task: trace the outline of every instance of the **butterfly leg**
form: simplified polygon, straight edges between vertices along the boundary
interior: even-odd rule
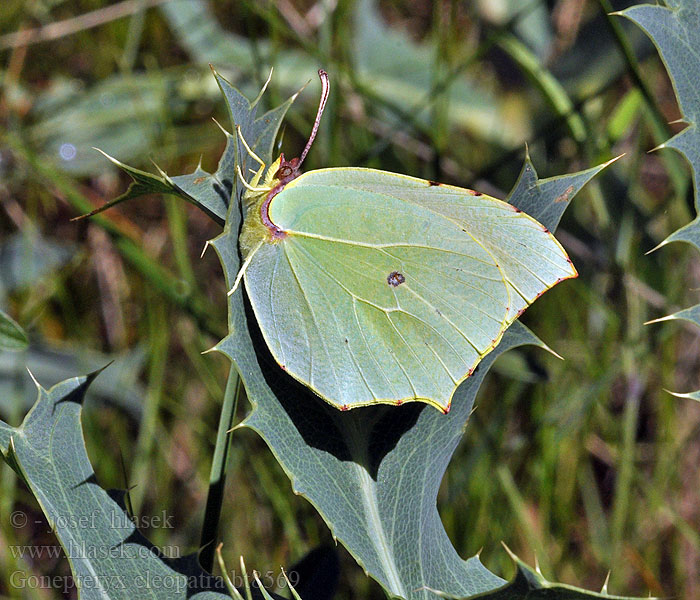
[[[250,253],[245,259],[235,279],[234,284],[227,294],[229,296],[235,292],[238,287],[243,276],[253,257],[263,244],[263,241],[260,241],[254,249]]]
[[[271,188],[262,188],[251,186],[246,180],[241,172],[240,165],[236,165],[236,169],[239,179],[240,177],[241,182],[246,189],[252,192],[260,193],[261,192],[269,192]]]

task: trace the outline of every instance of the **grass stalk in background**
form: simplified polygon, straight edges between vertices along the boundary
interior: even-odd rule
[[[213,458],[211,468],[208,493],[203,522],[200,545],[202,549],[199,557],[200,563],[205,570],[212,572],[214,563],[214,557],[217,544],[219,523],[222,509],[228,460],[231,441],[233,424],[242,388],[242,383],[235,366],[231,364],[229,371],[223,402],[221,409]]]
[[[170,329],[167,325],[167,311],[153,292],[147,290],[147,307],[150,351],[149,380],[149,386],[146,394],[142,418],[133,459],[133,481],[129,483],[136,484],[130,492],[133,507],[138,513],[155,469],[153,463],[153,449],[158,438],[157,430],[158,416],[168,364],[167,359],[170,342]]]

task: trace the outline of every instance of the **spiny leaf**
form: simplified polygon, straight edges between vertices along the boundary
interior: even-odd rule
[[[660,148],[672,148],[682,153],[690,163],[693,173],[693,179],[697,183],[700,172],[700,131],[698,131],[698,120],[700,116],[700,91],[697,82],[700,71],[700,58],[697,53],[700,43],[700,30],[697,26],[700,16],[700,4],[695,0],[666,0],[667,6],[640,5],[629,8],[619,14],[638,24],[649,36],[657,48],[667,69],[679,102],[683,121],[689,126],[663,144]],[[691,223],[670,235],[660,246],[673,241],[684,241],[693,245],[700,250],[700,222],[697,218]],[[700,201],[696,184],[695,191],[695,200],[696,212],[700,207]]]
[[[159,169],[160,175],[154,175],[127,165],[112,157],[102,151],[98,150],[110,161],[130,175],[133,181],[125,193],[90,212],[72,220],[91,217],[125,201],[151,194],[172,194],[197,206],[215,221],[223,225],[232,190],[232,179],[219,180],[216,174],[209,174],[198,166],[192,174],[171,177]],[[227,162],[229,149],[232,144],[229,138],[222,160]],[[230,138],[230,134],[225,134]]]
[[[171,600],[176,598],[217,599],[225,598],[223,581],[205,572],[199,567],[195,556],[172,559],[163,556],[138,530],[123,506],[123,492],[108,492],[99,486],[86,452],[80,424],[81,407],[87,388],[97,373],[88,376],[69,379],[48,390],[39,387],[37,401],[20,426],[13,428],[0,421],[0,443],[3,456],[20,474],[31,490],[64,549],[82,600],[97,599],[129,599],[141,597],[147,592],[149,597]]]
[[[47,390],[38,385],[38,399],[19,427],[14,428],[0,421],[0,449],[3,457],[26,483],[35,497],[62,546],[69,561],[81,600],[128,600],[145,597],[166,600],[222,600],[228,597],[224,580],[205,572],[199,565],[196,555],[171,558],[165,556],[137,529],[133,518],[126,510],[123,502],[125,493],[117,490],[107,491],[100,487],[87,455],[80,423],[82,404],[88,387],[98,373],[69,379]],[[259,599],[261,590],[254,588],[254,597]]]
[[[685,309],[664,317],[647,322],[650,323],[655,323],[673,320],[683,320],[694,324],[700,327],[700,304],[692,307]]]
[[[679,104],[683,121],[689,125],[659,148],[672,148],[682,153],[690,163],[693,177],[696,213],[700,213],[700,195],[698,189],[700,178],[700,132],[698,128],[700,116],[700,89],[697,83],[700,76],[700,57],[697,52],[700,47],[700,29],[697,25],[700,20],[700,3],[696,0],[666,0],[666,6],[640,5],[629,8],[619,14],[633,21],[645,31],[657,48],[670,76]],[[700,215],[696,217],[693,221],[668,236],[655,250],[671,242],[686,242],[700,250]],[[700,325],[700,305],[655,321],[678,319],[688,320]],[[700,396],[699,391],[682,396],[694,398]]]
[[[129,166],[112,157],[101,150],[94,148],[114,164],[129,174],[133,181],[125,193],[90,212],[72,220],[75,220],[93,216],[106,210],[124,201],[153,193],[175,193],[174,187],[168,182],[167,177],[162,172],[160,177]]]
[[[80,218],[92,216],[125,201],[153,193],[172,194],[197,206],[220,225],[224,224],[236,181],[236,166],[241,160],[241,170],[245,171],[251,159],[245,151],[240,151],[237,136],[221,128],[228,141],[215,173],[211,174],[203,170],[199,164],[192,174],[171,177],[158,168],[159,175],[154,175],[127,165],[101,151],[106,158],[130,175],[133,181],[125,193]],[[249,146],[266,162],[270,164],[273,145],[282,120],[297,94],[291,96],[286,102],[256,118],[257,106],[260,96],[252,103],[229,82],[212,68],[218,84],[226,100],[234,132],[238,125]],[[238,198],[241,190],[239,182],[236,189]]]
[[[283,118],[292,102],[296,99],[298,92],[291,96],[286,102],[258,117],[257,112],[258,104],[264,89],[252,103],[235,87],[212,67],[217,82],[225,98],[234,134],[236,127],[240,127],[241,135],[253,151],[267,164],[271,164],[273,145]],[[237,182],[236,197],[239,198],[244,188],[236,176],[236,165],[240,164],[241,172],[246,173],[248,168],[259,167],[245,150],[236,135],[227,134],[228,140],[227,147],[221,159],[216,174],[222,182]]]
[[[552,231],[558,227],[561,217],[573,198],[583,186],[602,170],[617,160],[618,157],[598,166],[573,174],[549,178],[540,181],[528,154],[518,179],[513,189],[508,196],[507,201],[528,214]]]
[[[628,597],[609,595],[607,591],[607,580],[600,593],[591,592],[572,586],[548,581],[540,572],[534,570],[509,551],[516,566],[516,573],[511,581],[499,589],[478,596],[478,600],[579,600],[594,599],[633,600]],[[456,597],[436,591],[437,595],[444,598],[456,599]]]

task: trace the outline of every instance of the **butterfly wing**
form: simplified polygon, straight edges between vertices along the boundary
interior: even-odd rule
[[[336,406],[351,407],[376,403],[421,400],[447,410],[456,387],[497,343],[520,309],[572,269],[562,249],[541,225],[506,204],[487,197],[474,197],[466,190],[431,185],[424,181],[367,169],[325,169],[308,173],[289,183],[270,205],[270,219],[289,234],[278,243],[266,245],[254,256],[245,275],[245,283],[260,327],[273,356],[287,371]],[[516,214],[526,233],[525,248],[562,257],[569,271],[532,274],[532,265],[500,249],[498,222]],[[467,218],[491,220],[467,230]],[[521,233],[508,222],[510,236]]]
[[[564,279],[576,277],[577,273],[566,253],[551,233],[538,221],[507,203],[492,197],[461,188],[378,170],[357,168],[333,168],[309,172],[303,176],[303,185],[331,185],[361,191],[370,191],[401,198],[407,202],[418,204],[457,223],[482,244],[502,268],[512,296],[508,326],[540,295]]]

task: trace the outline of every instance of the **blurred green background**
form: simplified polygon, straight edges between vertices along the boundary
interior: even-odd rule
[[[192,171],[200,159],[212,171],[226,141],[211,117],[229,126],[209,62],[253,99],[272,67],[276,68],[263,104],[274,107],[312,79],[289,112],[281,148],[293,157],[303,148],[317,106],[316,70],[326,68],[333,88],[317,141],[304,166],[369,166],[467,186],[504,199],[518,176],[527,147],[541,178],[574,172],[626,154],[578,195],[557,233],[581,275],[553,289],[527,311],[522,320],[566,360],[535,350],[511,352],[498,361],[477,398],[477,408],[442,485],[438,503],[448,534],[463,557],[479,554],[488,568],[507,578],[514,569],[500,541],[552,579],[598,590],[610,570],[610,593],[700,598],[700,406],[666,393],[700,388],[700,343],[695,329],[678,324],[642,324],[697,302],[700,262],[693,250],[678,244],[644,255],[692,216],[692,183],[684,160],[670,151],[647,153],[682,127],[670,82],[652,44],[631,23],[605,14],[630,4],[605,0],[352,1],[348,0],[204,1],[3,0],[0,13],[0,306],[30,332],[31,346],[24,354],[0,353],[0,416],[16,426],[36,396],[27,366],[44,386],[116,360],[96,381],[85,412],[86,443],[99,480],[104,487],[129,487],[138,515],[172,514],[174,526],[144,532],[159,546],[179,546],[181,554],[197,549],[220,404],[228,366],[222,356],[201,354],[226,333],[225,287],[215,253],[198,254],[219,229],[203,213],[175,199],[151,197],[127,203],[93,220],[72,223],[68,220],[122,193],[129,180],[93,149],[96,145],[122,162],[153,171],[152,160],[171,175]],[[289,482],[261,440],[250,430],[235,433],[221,531],[228,563],[242,554],[250,568],[278,573],[316,545],[334,541],[309,503],[291,493]],[[59,556],[19,556],[15,548],[57,544],[29,493],[5,464],[0,467],[0,595],[11,598],[71,598],[50,589],[11,590],[9,575],[20,568],[44,575],[69,574],[67,561]],[[339,545],[343,570],[338,598],[383,598],[383,594]],[[14,529],[8,516],[14,510],[28,511],[38,522]]]

